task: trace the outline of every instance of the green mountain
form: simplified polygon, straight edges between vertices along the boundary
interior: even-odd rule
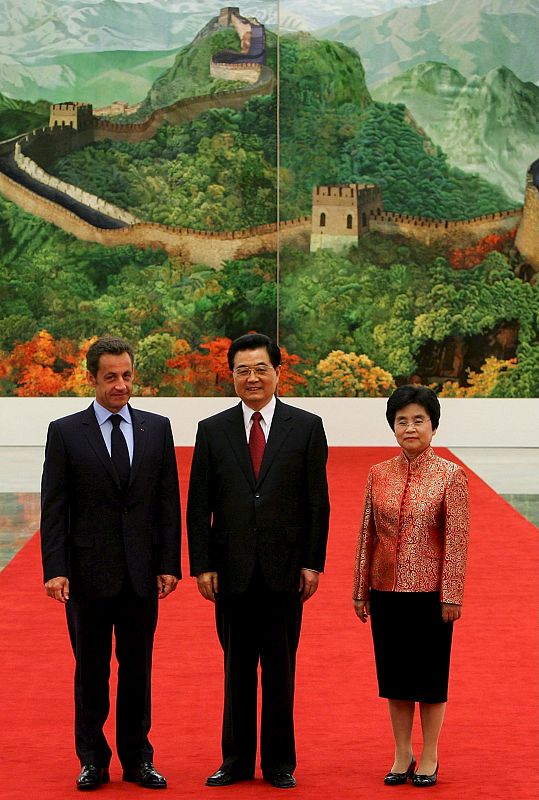
[[[362,62],[354,51],[338,42],[321,42],[306,34],[281,36],[279,114],[280,172],[277,176],[277,94],[253,97],[241,110],[217,108],[182,126],[164,125],[150,141],[135,143],[103,141],[57,162],[54,170],[60,177],[129,210],[142,219],[205,230],[232,230],[275,221],[278,191],[281,219],[293,219],[310,212],[313,185],[371,181],[381,185],[386,209],[435,218],[463,218],[491,212],[512,206],[504,191],[479,178],[451,169],[443,152],[419,129],[403,105],[374,103],[365,84]],[[179,92],[204,93],[213,88],[209,72],[209,56],[224,46],[222,31],[198,41],[179,54],[174,67],[159,79],[150,92],[148,103],[174,102]],[[269,34],[270,64],[276,38]],[[213,82],[221,89],[228,85],[223,81]]]
[[[365,77],[361,60],[353,50],[337,42],[321,42],[309,34],[301,33],[282,36],[280,40],[280,161],[283,169],[279,193],[283,218],[292,218],[300,213],[310,213],[312,185],[337,182],[338,163],[343,143],[361,126],[363,113],[373,102],[365,83]]]
[[[500,67],[483,76],[467,80],[458,72],[445,64],[427,62],[416,66],[374,89],[372,94],[380,102],[404,102],[418,123],[445,152],[451,164],[469,173],[477,174],[503,188],[507,195],[517,202],[522,202],[527,169],[539,154],[539,87],[529,82],[524,83],[506,67]]]
[[[25,101],[15,100],[0,94],[0,141],[7,139],[43,126],[48,125],[49,117],[49,104],[43,101],[34,103]]]
[[[212,54],[227,48],[239,50],[239,37],[231,28],[210,34],[197,36],[194,42],[184,47],[176,54],[173,64],[154,81],[145,98],[137,118],[143,118],[155,110],[171,104],[182,98],[230,90],[236,87],[246,87],[244,82],[233,82],[214,79],[210,76],[210,62]],[[270,66],[276,67],[275,46],[275,36],[267,35],[267,60]]]
[[[14,97],[23,97],[30,101],[44,99],[52,103],[73,100],[92,103],[96,107],[105,106],[116,100],[122,100],[128,103],[136,103],[142,101],[154,82],[173,62],[177,51],[138,51],[119,50],[105,52],[58,54],[53,57],[42,56],[32,58],[30,63],[6,66],[0,58],[0,87],[4,93]]]
[[[315,31],[319,38],[340,41],[354,48],[361,56],[366,71],[368,86],[372,87],[422,62],[435,61],[446,63],[466,76],[483,75],[503,64],[525,81],[539,81],[539,60],[537,56],[537,43],[539,39],[539,3],[534,0],[442,0],[436,3],[414,8],[404,7],[376,16],[365,18],[350,16],[340,20],[334,25]]]
[[[381,102],[404,103],[410,110],[420,125],[430,132],[430,128],[422,124],[428,118],[431,125],[438,124],[444,124],[454,104],[467,82],[461,73],[446,64],[433,61],[427,61],[413,67],[372,89],[373,98]]]

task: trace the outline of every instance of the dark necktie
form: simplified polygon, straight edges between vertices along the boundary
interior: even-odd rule
[[[119,414],[114,414],[109,417],[112,424],[111,439],[111,458],[118,475],[122,489],[125,490],[128,486],[130,474],[130,463],[128,447],[124,436],[120,428],[122,418]]]
[[[264,434],[260,422],[262,417],[261,413],[257,411],[252,414],[252,424],[249,437],[249,448],[255,479],[258,479],[266,442]]]

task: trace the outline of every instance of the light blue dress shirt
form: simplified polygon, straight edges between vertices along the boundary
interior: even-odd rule
[[[106,446],[110,456],[111,454],[111,441],[112,423],[110,420],[111,412],[99,404],[97,400],[94,400],[93,407]],[[117,413],[121,418],[120,429],[123,434],[127,444],[131,465],[133,461],[134,441],[133,426],[130,413],[127,404]]]

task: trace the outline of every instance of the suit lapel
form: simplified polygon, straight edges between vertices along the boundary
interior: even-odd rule
[[[260,484],[264,479],[275,457],[283,444],[291,429],[292,425],[292,418],[285,404],[277,400],[268,440],[265,448],[257,484]]]
[[[120,488],[119,480],[113,465],[102,435],[94,410],[93,404],[83,413],[82,424],[84,432],[90,445],[102,463],[105,469],[118,488]]]
[[[232,447],[235,456],[250,485],[254,488],[255,482],[254,475],[247,442],[241,401],[237,406],[233,407],[228,413],[227,418],[226,433]]]
[[[149,434],[147,428],[144,413],[129,406],[133,427],[134,450],[130,476],[129,486],[131,486],[144,459],[144,453],[148,439]]]

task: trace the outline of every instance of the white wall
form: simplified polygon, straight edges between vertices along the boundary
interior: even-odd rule
[[[539,399],[442,399],[442,417],[435,444],[450,447],[539,447]],[[291,403],[322,416],[330,445],[343,446],[379,446],[394,445],[394,439],[385,419],[385,399],[342,398],[290,398]],[[85,408],[91,401],[86,398],[0,398],[0,446],[42,446],[45,442],[48,423],[52,420]],[[183,446],[193,445],[198,420],[231,406],[237,401],[233,398],[134,398],[133,406],[166,415],[171,419],[176,445]]]

